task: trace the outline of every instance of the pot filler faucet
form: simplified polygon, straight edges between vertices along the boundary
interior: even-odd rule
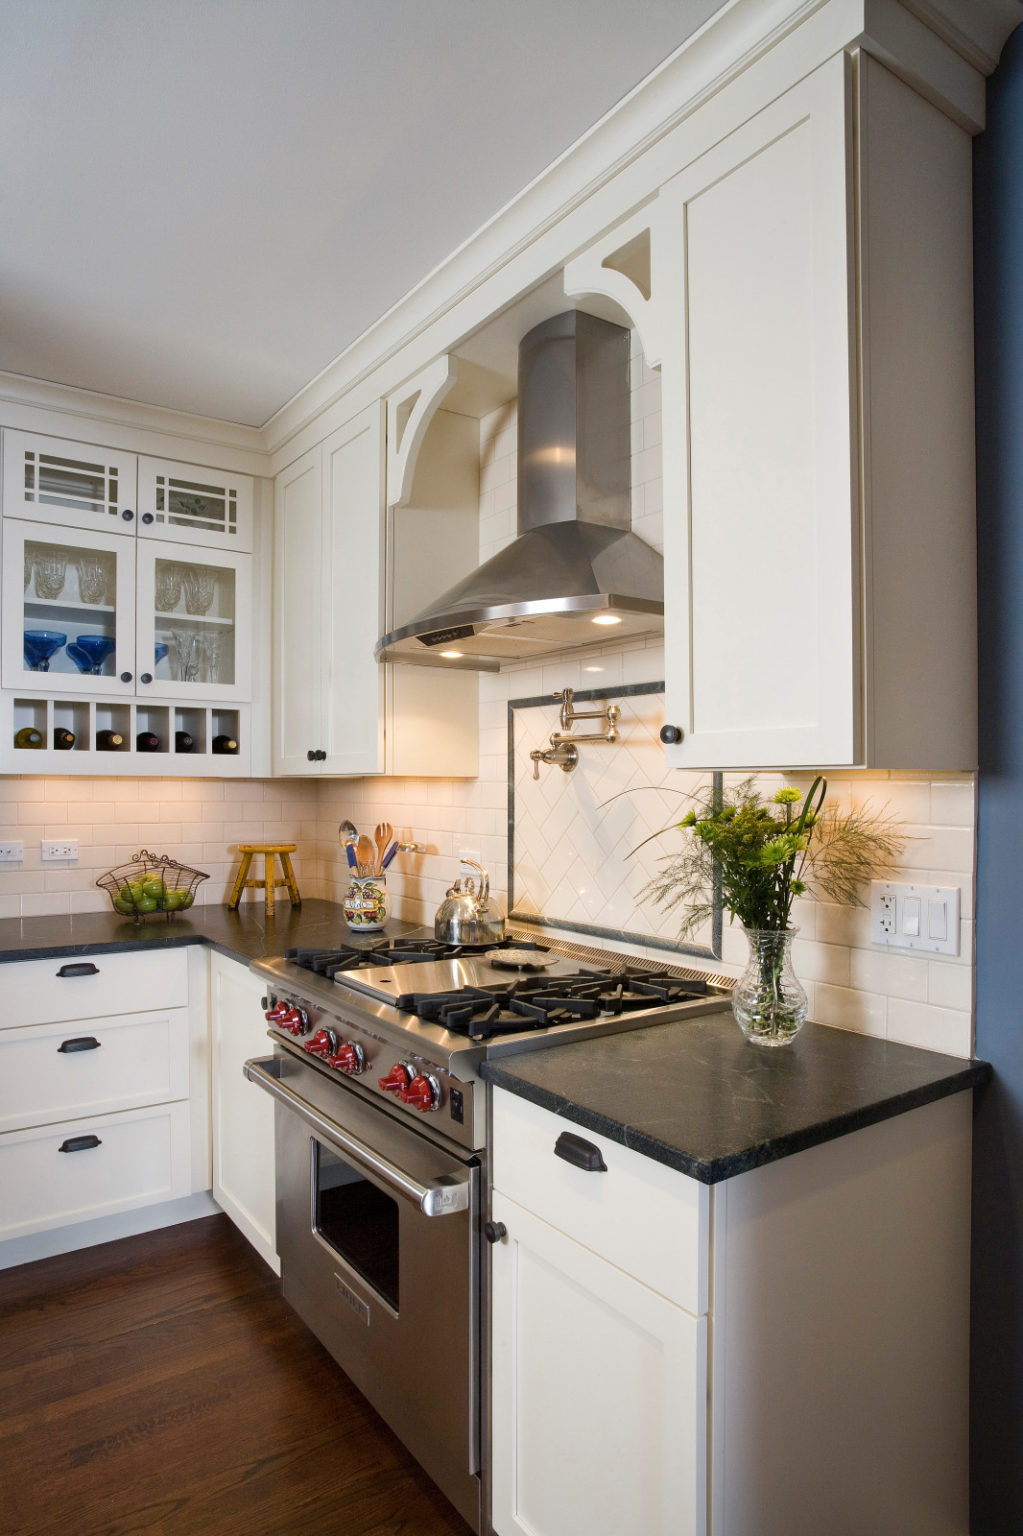
[[[621,713],[619,705],[612,705],[590,711],[577,711],[573,703],[573,688],[566,688],[553,694],[554,700],[561,701],[560,721],[562,729],[551,733],[549,749],[533,749],[529,754],[533,764],[533,778],[538,781],[540,762],[560,766],[565,773],[572,772],[578,761],[577,743],[590,742],[615,743],[618,739],[617,724]],[[601,720],[604,724],[604,730],[585,734],[572,734],[572,728],[577,720]]]

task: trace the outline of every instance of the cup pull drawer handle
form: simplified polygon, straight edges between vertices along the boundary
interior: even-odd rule
[[[63,1041],[57,1048],[58,1052],[67,1054],[93,1050],[99,1048],[101,1043],[94,1037],[77,1037]]]
[[[585,1171],[606,1172],[607,1166],[598,1147],[585,1139],[569,1132],[564,1132],[558,1137],[554,1150],[556,1156]]]
[[[71,1153],[98,1147],[102,1144],[100,1138],[93,1134],[67,1138],[57,1150],[62,1153]]]
[[[63,965],[56,973],[58,977],[74,977],[99,974],[99,968],[91,962],[76,962]]]

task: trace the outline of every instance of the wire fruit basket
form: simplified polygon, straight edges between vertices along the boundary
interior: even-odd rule
[[[209,878],[207,874],[184,865],[166,855],[155,855],[144,849],[132,856],[131,861],[99,877],[95,884],[109,894],[115,912],[139,922],[144,917],[164,915],[168,918],[191,907],[199,884]]]

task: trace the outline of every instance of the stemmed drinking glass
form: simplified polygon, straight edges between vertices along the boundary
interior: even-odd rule
[[[105,562],[99,556],[81,555],[76,560],[79,584],[79,592],[82,602],[91,605],[103,603],[106,599],[108,587],[108,574]]]
[[[155,604],[158,611],[171,612],[176,608],[180,600],[182,588],[182,567],[177,562],[157,560],[155,570]]]
[[[65,585],[67,558],[66,552],[46,549],[35,554],[35,588],[37,596],[42,599],[52,600],[60,596]]]
[[[194,682],[198,680],[202,657],[200,636],[194,630],[171,630],[169,634],[179,680],[185,682]]]
[[[216,573],[212,568],[204,566],[186,566],[183,577],[186,609],[189,614],[198,615],[205,615],[210,609],[215,591]]]

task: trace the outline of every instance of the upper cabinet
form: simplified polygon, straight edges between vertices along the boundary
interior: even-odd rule
[[[829,767],[966,769],[976,765],[976,635],[973,441],[970,135],[868,54],[838,53],[662,184],[655,199],[568,265],[567,290],[611,299],[628,313],[662,375],[665,596],[666,753],[671,765],[686,768]]]
[[[393,597],[396,567],[387,559],[395,544],[388,537],[384,407],[377,403],[353,418],[289,466],[277,477],[275,518],[274,767],[277,774],[330,775],[474,776],[477,771],[476,678],[380,666],[372,653]]]
[[[250,476],[228,475],[199,466],[180,464],[9,429],[4,434],[3,515],[85,530],[96,530],[251,552],[253,525],[253,485]]]
[[[251,766],[248,704],[252,697],[253,633],[253,483],[252,479],[13,430],[4,433],[3,597],[0,666],[3,688],[0,759],[9,771],[108,772],[240,773]]]

